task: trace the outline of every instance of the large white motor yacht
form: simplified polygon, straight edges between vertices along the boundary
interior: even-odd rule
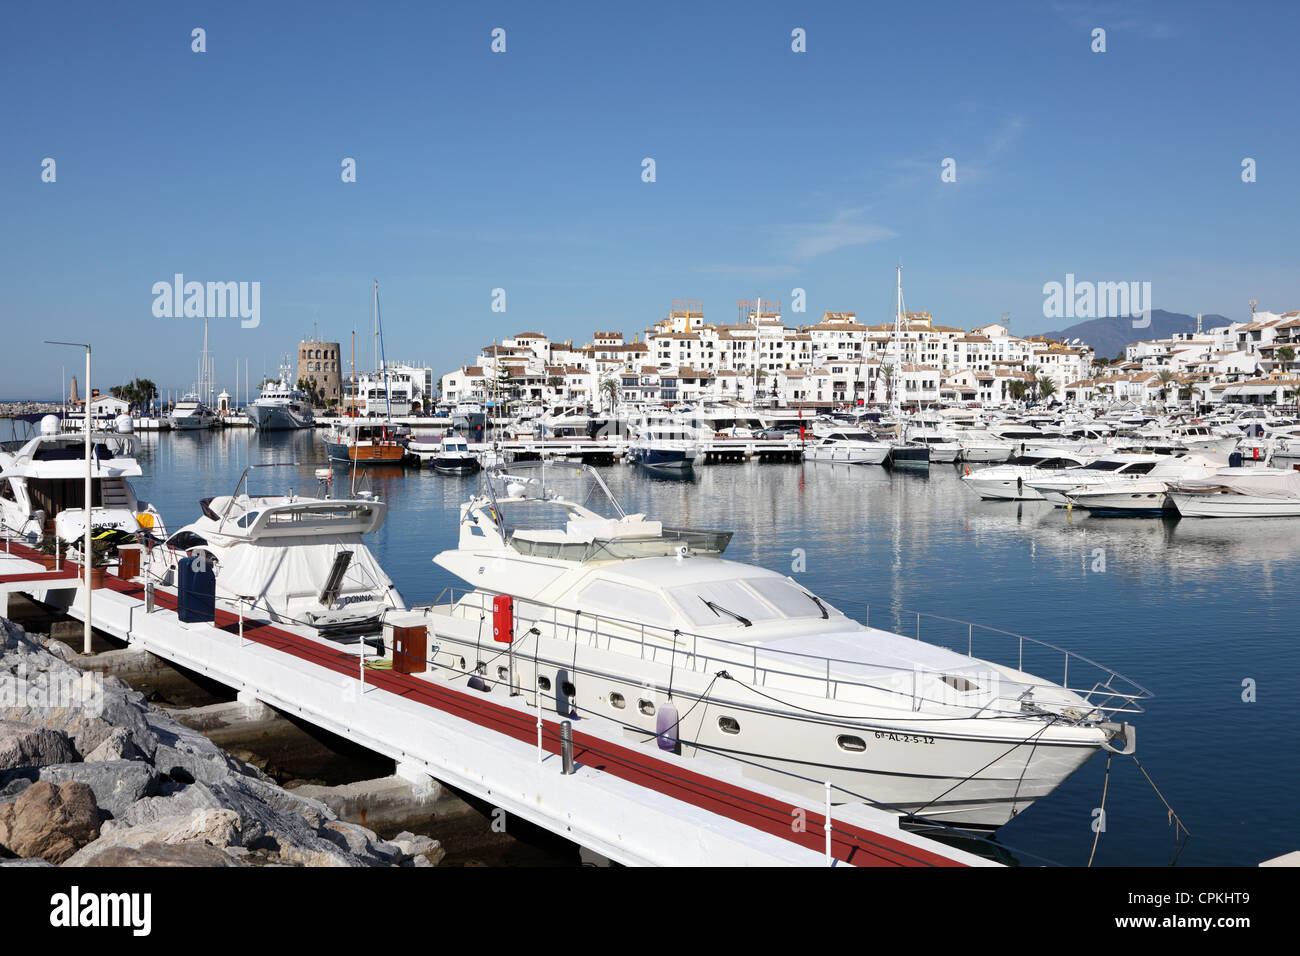
[[[41,419],[38,434],[25,440],[15,440],[0,452],[0,515],[6,532],[36,540],[52,533],[65,542],[79,540],[84,533],[86,519],[84,493],[86,470],[85,433],[61,432],[59,420],[52,414]],[[128,479],[143,474],[135,455],[138,445],[130,418],[124,414],[117,419],[114,431],[94,430],[91,435],[91,529],[113,529],[122,533],[166,535],[162,519],[152,504],[138,499]]]
[[[201,401],[196,393],[188,393],[173,406],[166,419],[171,430],[197,430],[213,428],[220,422],[219,417],[211,408]]]
[[[1089,458],[1076,453],[1055,449],[1043,449],[1013,457],[1008,462],[977,470],[967,469],[961,480],[985,500],[1042,500],[1042,495],[1029,483],[1034,479],[1048,476],[1066,468],[1082,466]]]
[[[279,383],[267,384],[261,391],[258,398],[247,407],[246,414],[253,426],[261,431],[309,428],[314,426],[314,417],[306,395],[290,383],[290,370],[286,365],[281,367]]]
[[[1024,482],[1046,500],[1063,507],[1069,504],[1067,493],[1082,485],[1090,483],[1122,483],[1145,477],[1163,460],[1167,460],[1167,456],[1159,456],[1152,453],[1123,453],[1104,456],[1081,467],[1071,466],[1054,473],[1028,478]]]
[[[569,719],[609,721],[684,758],[705,752],[736,760],[746,773],[816,799],[833,783],[836,801],[867,801],[903,814],[967,828],[997,828],[1053,790],[1098,751],[1132,752],[1136,736],[1123,717],[1140,711],[1148,692],[1105,668],[1026,638],[962,626],[959,651],[861,624],[780,572],[722,559],[731,533],[674,529],[640,514],[625,514],[595,471],[585,465],[532,463],[486,474],[483,491],[461,507],[459,546],[433,559],[474,588],[428,610],[432,665],[420,678],[501,696],[522,694],[536,706]],[[1032,650],[1053,655],[1054,668],[1070,660],[1061,685],[1025,672]],[[511,655],[491,638],[507,595],[515,640]],[[990,660],[1001,640],[1008,664]]]

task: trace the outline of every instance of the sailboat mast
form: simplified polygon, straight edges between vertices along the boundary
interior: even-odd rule
[[[895,379],[893,391],[893,411],[896,416],[901,414],[901,392],[903,381],[903,367],[901,338],[902,318],[901,264],[901,262],[897,267],[897,299],[894,342],[895,346]]]

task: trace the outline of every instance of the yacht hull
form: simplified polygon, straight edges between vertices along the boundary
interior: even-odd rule
[[[1191,494],[1172,492],[1168,495],[1182,517],[1221,518],[1260,517],[1300,517],[1300,499],[1267,497],[1231,494]]]
[[[247,408],[247,416],[253,427],[260,431],[290,430],[314,427],[310,417],[297,414],[287,407],[280,405],[254,403]]]

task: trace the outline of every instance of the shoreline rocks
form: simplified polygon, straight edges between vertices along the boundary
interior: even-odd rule
[[[207,738],[148,705],[143,696],[115,677],[98,678],[80,671],[20,627],[0,617],[0,866],[51,864],[69,866],[431,866],[443,855],[438,841],[406,833],[389,842],[363,826],[343,821],[321,801],[287,792],[259,770],[228,755]]]

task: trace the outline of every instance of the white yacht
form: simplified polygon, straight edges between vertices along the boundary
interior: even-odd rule
[[[173,430],[196,430],[214,428],[220,421],[219,416],[201,400],[196,393],[188,393],[174,404],[166,418],[169,427]]]
[[[36,539],[52,534],[65,541],[79,540],[84,533],[86,519],[84,497],[86,466],[84,433],[61,432],[59,420],[51,414],[41,420],[38,434],[25,440],[9,441],[5,450],[0,450],[0,514],[7,532]],[[91,525],[93,529],[112,529],[129,534],[147,533],[166,535],[162,517],[151,503],[139,500],[128,479],[143,474],[135,456],[137,445],[130,417],[123,415],[117,418],[115,431],[93,431],[91,437]]]
[[[1132,753],[1136,737],[1125,716],[1139,712],[1148,692],[1104,667],[1026,638],[1008,638],[1005,662],[993,660],[998,631],[961,628],[963,653],[859,623],[788,576],[721,558],[731,534],[670,528],[641,514],[626,514],[589,465],[532,463],[489,475],[482,492],[461,507],[459,545],[433,559],[474,588],[430,609],[431,668],[420,678],[502,696],[521,693],[539,708],[571,719],[608,721],[681,756],[684,772],[700,751],[736,759],[743,772],[815,799],[824,797],[823,780],[835,785],[836,801],[867,801],[902,814],[969,828],[997,828],[1052,791],[1100,749]],[[1069,660],[1061,685],[1025,672],[1018,661],[1032,651],[1054,654],[1054,668]],[[510,656],[483,635],[487,617],[516,635]]]
[[[831,430],[818,442],[807,447],[804,452],[804,461],[858,464],[882,464],[888,458],[891,448],[890,443],[877,440],[870,432],[849,429],[842,427]]]
[[[259,430],[288,430],[314,427],[314,417],[307,397],[302,391],[290,384],[290,371],[288,365],[282,365],[278,383],[269,383],[262,388],[258,398],[247,407],[246,413],[253,426]]]
[[[1127,477],[1113,473],[1103,477],[1090,479],[1085,483],[1065,491],[1064,495],[1071,506],[1086,509],[1098,515],[1148,516],[1157,515],[1174,507],[1168,496],[1170,481],[1209,477],[1227,465],[1225,460],[1209,456],[1189,453],[1175,456],[1160,456],[1158,463],[1144,475]]]
[[[322,494],[315,497],[294,495],[249,496],[246,483],[249,469],[245,469],[233,494],[201,500],[201,518],[175,532],[155,554],[164,564],[160,575],[163,586],[176,586],[178,560],[202,554],[215,576],[216,596],[226,609],[234,610],[241,605],[245,615],[327,632],[374,630],[387,609],[406,609],[401,594],[361,539],[381,527],[387,506],[372,497],[337,499],[328,498],[328,468],[318,474]]]
[[[437,442],[411,442],[407,448],[423,462],[438,472],[446,474],[468,474],[478,471],[480,467],[479,458],[470,450],[468,442],[465,437],[454,431],[449,431]]]
[[[1167,456],[1159,456],[1152,453],[1118,453],[1104,456],[1081,467],[1075,466],[1065,468],[1057,472],[1025,479],[1025,483],[1044,499],[1062,507],[1069,505],[1067,493],[1080,486],[1090,483],[1122,484],[1145,477],[1163,460],[1167,460]]]
[[[1082,466],[1089,459],[1077,453],[1055,449],[1043,449],[1014,457],[1005,463],[974,471],[968,468],[962,478],[965,484],[986,500],[1042,500],[1042,495],[1029,484],[1034,479],[1058,472],[1066,468]]]

